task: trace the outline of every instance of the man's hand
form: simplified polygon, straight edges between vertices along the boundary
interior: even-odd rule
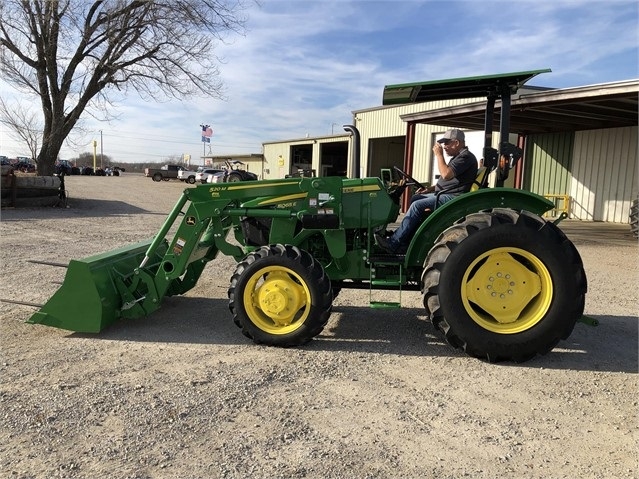
[[[435,190],[435,186],[433,185],[434,186],[429,186],[424,188],[420,188],[415,191],[415,194],[425,194],[433,192]]]
[[[453,179],[455,175],[453,169],[449,168],[445,161],[444,156],[444,149],[441,143],[435,142],[432,149],[437,162],[438,169],[440,173],[442,179],[447,180]],[[450,154],[450,152],[447,153]]]

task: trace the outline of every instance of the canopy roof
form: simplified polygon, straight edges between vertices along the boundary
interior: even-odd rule
[[[410,83],[384,86],[383,105],[391,105],[442,100],[480,97],[492,94],[502,94],[504,87],[508,87],[511,94],[516,92],[521,86],[538,74],[550,72],[548,69],[521,72],[452,79],[415,83]]]

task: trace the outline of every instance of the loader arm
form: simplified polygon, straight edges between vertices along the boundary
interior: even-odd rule
[[[317,236],[328,253],[321,262],[326,265],[333,260],[343,273],[360,262],[361,252],[347,252],[346,230],[370,229],[372,225],[383,225],[396,217],[398,208],[388,196],[378,178],[356,179],[328,178],[298,178],[201,185],[184,191],[157,234],[149,241],[84,259],[71,261],[63,285],[45,305],[27,321],[82,332],[98,332],[121,318],[135,318],[148,315],[159,308],[164,297],[186,293],[196,285],[207,263],[221,253],[239,261],[259,246],[278,243],[303,245]]]

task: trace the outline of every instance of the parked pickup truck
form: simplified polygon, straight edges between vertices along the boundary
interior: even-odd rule
[[[184,173],[185,177],[181,178],[178,176],[180,172],[186,172],[193,173],[193,183],[195,180],[195,172],[191,172],[182,166],[169,164],[161,167],[159,169],[155,168],[145,168],[145,177],[151,177],[155,182],[164,181],[168,181],[171,179],[180,179],[183,181],[187,180],[190,177]]]
[[[193,171],[184,169],[180,169],[177,174],[177,178],[182,181],[185,181],[190,184],[194,184],[196,181],[196,177],[197,171]],[[199,172],[199,167],[198,170]]]

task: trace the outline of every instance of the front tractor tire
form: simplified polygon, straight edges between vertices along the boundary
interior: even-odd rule
[[[559,341],[568,337],[583,313],[587,283],[582,261],[575,247],[558,227],[529,212],[506,209],[495,209],[469,215],[442,233],[426,258],[422,279],[424,304],[436,329],[440,330],[450,344],[472,356],[492,362],[505,361],[523,362],[552,350]]]
[[[324,272],[323,268],[309,253],[294,246],[277,244],[262,247],[248,255],[237,265],[228,291],[229,307],[236,325],[242,329],[243,334],[258,344],[283,347],[297,346],[307,343],[321,332],[329,319],[333,297],[330,279]]]

